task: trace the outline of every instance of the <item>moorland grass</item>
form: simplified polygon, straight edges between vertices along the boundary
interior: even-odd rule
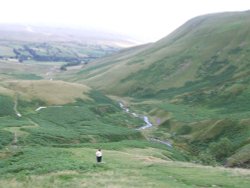
[[[0,95],[0,107],[1,105],[0,112],[0,117],[4,116],[8,116],[8,115],[10,116],[15,114],[15,112],[13,108],[14,107],[14,103],[12,98],[8,96],[6,96]]]
[[[10,158],[8,163],[5,163],[5,169],[1,168],[1,172],[0,183],[0,187],[46,187],[98,187],[102,186],[111,187],[181,187],[185,188],[198,187],[221,187],[230,188],[232,187],[247,188],[249,184],[249,171],[202,166],[188,163],[174,162],[163,156],[162,150],[153,148],[147,148],[143,149],[137,148],[123,148],[123,150],[103,150],[104,156],[102,164],[96,164],[94,154],[97,149],[83,148],[70,148],[66,149],[60,148],[34,147],[24,149],[23,151],[14,155]],[[1,166],[4,164],[1,162]]]
[[[0,129],[0,139],[1,137],[0,142],[0,149],[2,149],[6,146],[12,142],[13,138],[13,134],[7,131],[3,130]]]
[[[34,129],[23,129],[31,134],[26,138],[28,143],[45,144],[69,144],[85,142],[99,142],[116,141],[125,139],[142,138],[139,132],[134,129],[127,128],[135,123],[132,121],[122,121],[121,119],[119,124],[112,120],[117,117],[117,115],[121,112],[112,112],[111,114],[108,110],[105,114],[99,115],[92,110],[90,105],[90,109],[85,106],[75,106],[53,107],[41,110],[38,114],[35,114],[29,117],[41,127]],[[125,119],[130,117],[125,114],[121,115],[120,113],[119,117]],[[99,107],[103,110],[103,105]],[[107,108],[111,108],[108,105]]]
[[[12,90],[17,91],[20,97],[20,99],[28,101],[32,101],[37,100],[43,101],[48,105],[60,105],[69,103],[73,103],[78,98],[85,100],[91,98],[88,98],[88,93],[90,89],[90,88],[84,85],[73,83],[66,82],[62,81],[38,80],[23,80],[19,81],[15,80],[13,80],[6,83],[6,87]]]

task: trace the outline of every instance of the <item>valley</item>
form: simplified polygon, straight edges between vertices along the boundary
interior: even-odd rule
[[[8,33],[0,29],[3,37],[0,42],[0,188],[59,187],[178,187],[188,188],[199,187],[248,188],[250,181],[250,114],[249,99],[250,95],[249,76],[250,12],[223,13],[200,16],[189,21],[166,37],[156,42],[124,49],[113,44],[127,42],[116,38],[92,41],[76,32],[73,39],[67,30],[58,35],[50,30],[55,38],[43,35],[48,32],[34,26],[32,35],[26,30],[17,29],[8,40],[2,40]],[[103,162],[99,164],[95,161],[95,152],[99,147],[103,152]]]

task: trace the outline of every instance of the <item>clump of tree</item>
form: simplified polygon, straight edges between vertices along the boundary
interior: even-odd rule
[[[66,65],[62,65],[60,68],[61,71],[66,71],[67,70],[67,66]]]
[[[209,145],[209,149],[211,154],[213,154],[216,160],[219,161],[223,162],[226,158],[232,154],[233,149],[233,145],[231,141],[227,138],[224,138],[220,139],[220,141],[216,143],[214,142]]]
[[[218,142],[214,142],[210,143],[208,147],[205,151],[201,151],[198,156],[199,160],[204,164],[209,165],[216,165],[217,163],[224,164],[225,164],[227,157],[228,157],[232,154],[234,147],[232,142],[227,138],[221,138]]]
[[[209,151],[210,150],[207,150],[200,152],[198,156],[199,161],[202,163],[202,164],[215,166],[217,163],[216,159],[215,158]]]
[[[62,62],[68,62],[74,64],[79,64],[82,60],[82,58],[80,58],[76,55],[71,55],[65,54],[59,49],[54,47],[48,46],[41,46],[33,44],[34,45],[23,45],[22,47],[18,48],[14,48],[13,51],[15,54],[17,59],[19,59],[19,62],[23,62],[25,60],[32,59],[38,61],[43,61]],[[41,53],[41,51],[45,51],[47,53]]]

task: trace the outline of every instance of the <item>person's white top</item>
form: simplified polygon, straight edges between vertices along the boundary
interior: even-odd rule
[[[96,153],[97,158],[98,157],[101,157],[102,156],[102,152],[98,150]]]

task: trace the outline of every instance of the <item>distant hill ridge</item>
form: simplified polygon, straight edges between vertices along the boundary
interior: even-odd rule
[[[129,37],[102,31],[97,31],[93,29],[74,28],[54,26],[40,26],[20,24],[0,24],[0,60],[8,61],[23,62],[37,61],[42,62],[65,62],[60,69],[65,70],[70,66],[73,66],[82,64],[86,64],[96,59],[118,51],[123,48],[137,44],[137,42]]]
[[[136,45],[138,41],[130,37],[121,35],[114,33],[103,31],[97,31],[96,29],[80,28],[75,27],[71,26],[50,26],[35,24],[37,25],[31,24],[26,24],[0,23],[0,34],[1,32],[0,39],[3,40],[8,40],[30,42],[77,42],[85,44],[98,45],[105,45],[121,47],[122,46],[131,46]]]

